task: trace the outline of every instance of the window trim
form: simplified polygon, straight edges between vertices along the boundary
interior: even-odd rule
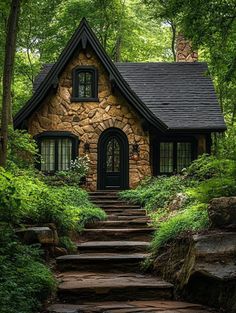
[[[98,96],[98,72],[96,67],[90,66],[76,66],[72,71],[72,94],[71,101],[74,102],[97,102],[99,101]],[[91,72],[92,74],[92,95],[94,96],[87,98],[80,98],[79,95],[79,73],[84,73],[86,72]]]
[[[155,141],[153,147],[153,174],[156,175],[165,175],[169,176],[174,174],[176,172],[177,168],[177,143],[191,143],[191,161],[193,161],[197,156],[197,141],[195,138],[189,137],[185,137],[177,138],[179,137],[173,138],[169,138],[161,137],[163,138],[158,138],[158,141]],[[160,143],[162,143],[163,142],[173,142],[173,167],[174,171],[170,173],[160,172]]]
[[[39,151],[39,158],[36,163],[36,167],[41,171],[41,142],[45,139],[52,139],[56,140],[63,139],[71,139],[72,143],[72,152],[71,150],[72,156],[72,160],[73,160],[78,156],[79,138],[75,135],[69,132],[63,131],[46,131],[41,133],[40,133],[35,136],[34,137],[38,145]],[[58,152],[57,154],[58,148],[57,150],[58,143],[56,143],[55,156],[55,170],[50,172],[46,172],[44,173],[52,174],[58,171]]]

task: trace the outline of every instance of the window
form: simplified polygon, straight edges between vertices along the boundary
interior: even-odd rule
[[[173,143],[171,142],[164,142],[160,143],[160,172],[163,173],[172,173],[173,171]]]
[[[193,143],[191,142],[160,142],[159,145],[159,173],[162,174],[170,174],[174,172],[181,172],[181,170],[189,165],[193,159]]]
[[[76,67],[73,71],[73,80],[72,101],[98,101],[98,87],[97,70],[96,68],[85,66],[87,67]]]
[[[177,164],[176,169],[177,167],[177,172],[179,172],[184,168],[185,168],[191,163],[192,159],[192,147],[191,143],[185,142],[178,142],[177,145]]]
[[[77,154],[78,142],[76,136],[66,132],[46,132],[35,137],[38,142],[40,155],[41,155],[41,158],[39,166],[40,170],[47,173],[52,173],[56,171],[61,171],[68,170],[70,165],[71,160],[75,158]]]
[[[120,145],[116,138],[114,137],[112,137],[109,141],[107,145],[106,150],[107,155],[106,157],[107,165],[106,163],[107,171],[108,172],[119,172],[120,170]]]

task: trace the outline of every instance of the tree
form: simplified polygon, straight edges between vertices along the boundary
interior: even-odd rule
[[[0,152],[0,166],[5,166],[6,164],[7,151],[8,137],[8,127],[11,120],[11,90],[14,64],[16,48],[16,43],[18,23],[20,10],[20,0],[12,0],[10,12],[7,23],[7,29],[5,49],[4,69],[3,74],[3,86],[2,105],[1,126],[0,139],[1,137]]]
[[[213,76],[220,103],[227,120],[233,124],[236,120],[236,56],[236,2],[227,0],[208,0],[210,1],[200,0],[193,1],[185,0],[142,0],[149,5],[154,18],[160,18],[164,21],[174,21],[175,25],[183,32],[185,36],[193,42],[193,45],[199,49],[200,58],[208,62],[211,74]]]

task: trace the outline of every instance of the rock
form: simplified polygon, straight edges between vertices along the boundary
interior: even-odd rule
[[[78,116],[74,116],[73,118],[73,122],[80,122],[80,117]]]
[[[93,118],[97,111],[96,109],[94,110],[93,110],[88,113],[88,117],[91,118]]]
[[[212,199],[208,208],[208,212],[211,223],[213,228],[232,228],[236,229],[236,197],[220,197],[222,198],[218,198]]]
[[[194,301],[213,306],[226,308],[228,312],[236,312],[233,308],[236,308],[236,232],[217,231],[215,230],[204,234],[192,235],[177,239],[173,243],[168,245],[156,259],[154,263],[154,269],[158,274],[162,274],[163,278],[176,284],[178,291],[189,300]]]
[[[54,249],[54,253],[55,257],[63,256],[68,254],[67,250],[65,248],[56,246]]]
[[[48,227],[29,227],[31,228],[21,229],[17,229],[16,232],[17,236],[21,239],[20,240],[26,244],[32,244],[39,243],[43,245],[54,245],[55,243],[55,237],[52,230]]]
[[[47,223],[49,224],[45,224],[44,226],[49,227],[53,233],[54,243],[55,246],[59,244],[59,239],[56,226],[54,223]]]
[[[181,208],[182,208],[186,201],[187,200],[187,196],[185,194],[181,193],[177,193],[173,198],[169,204],[168,203],[168,208],[173,211],[178,210]]]

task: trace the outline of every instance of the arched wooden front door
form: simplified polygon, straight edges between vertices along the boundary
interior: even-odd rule
[[[101,135],[99,139],[98,146],[98,189],[102,190],[107,189],[128,189],[128,163],[129,159],[128,142],[127,137],[124,132],[119,129],[111,128],[104,131]]]

